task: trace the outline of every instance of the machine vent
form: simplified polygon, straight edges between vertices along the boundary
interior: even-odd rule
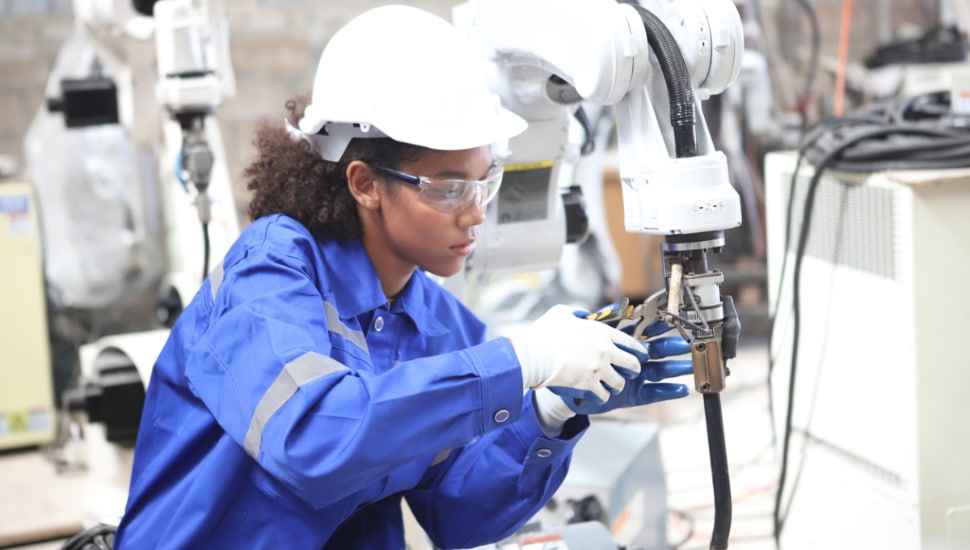
[[[893,193],[891,189],[847,181],[829,176],[823,176],[816,192],[815,201],[806,249],[806,255],[835,264],[854,268],[867,273],[891,279],[897,278],[896,265],[895,210]],[[810,176],[799,176],[795,186],[795,201],[792,212],[791,235],[788,244],[788,250],[793,253],[797,250],[797,239],[800,231]],[[786,185],[781,186],[781,197],[787,210],[791,188],[790,184],[792,175],[790,171],[784,174]]]

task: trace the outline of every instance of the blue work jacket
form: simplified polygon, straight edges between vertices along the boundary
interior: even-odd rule
[[[490,543],[518,530],[555,493],[566,473],[573,447],[589,423],[585,416],[572,419],[559,439],[543,435],[528,391],[523,396],[520,366],[507,338],[485,341],[485,326],[449,292],[418,270],[395,301],[389,305],[361,243],[318,240],[292,218],[274,214],[249,225],[180,316],[153,368],[136,444],[129,498],[116,539],[116,549],[179,548],[404,549],[401,497],[434,543],[441,548],[464,548]]]

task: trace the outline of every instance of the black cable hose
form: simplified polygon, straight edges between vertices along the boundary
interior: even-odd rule
[[[776,546],[780,547],[780,539],[783,522],[781,510],[781,503],[787,474],[788,458],[788,449],[790,444],[791,426],[793,415],[793,402],[800,327],[800,303],[798,297],[800,290],[800,271],[804,248],[804,243],[807,239],[807,232],[815,195],[821,172],[817,171],[813,176],[806,196],[801,230],[797,247],[793,278],[793,307],[793,320],[792,357],[790,365],[787,403],[779,479],[773,511],[773,530]]]
[[[878,124],[883,120],[873,115],[858,113],[860,114],[851,114],[838,118],[830,117],[819,123],[806,133],[799,148],[790,182],[790,192],[787,203],[783,241],[784,243],[783,250],[788,251],[791,241],[791,229],[795,200],[795,188],[802,163],[805,157],[805,151],[810,147],[814,146],[815,142],[824,136],[824,129],[831,125],[858,123],[869,123]],[[778,281],[783,281],[787,271],[788,255],[784,253]],[[772,336],[776,328],[777,312],[771,319],[769,330],[769,342],[773,341]],[[769,381],[772,375],[774,366],[774,358],[769,356],[768,375]],[[780,283],[775,296],[774,304],[780,304],[782,288]],[[773,407],[771,393],[769,391],[769,412],[773,418]]]
[[[581,156],[586,156],[592,153],[595,149],[595,130],[585,110],[582,106],[579,106],[574,113],[574,117],[580,124],[584,132],[584,141],[580,149]]]
[[[864,68],[873,69],[891,65],[901,65],[910,63],[951,62],[960,62],[966,60],[967,50],[967,45],[960,29],[953,25],[940,25],[926,31],[923,35],[914,39],[895,42],[881,46],[863,60]]]
[[[202,281],[204,282],[208,276],[209,270],[210,254],[211,246],[208,223],[202,221],[203,241],[204,248],[203,259],[203,264]]]
[[[657,57],[664,77],[670,104],[670,119],[673,129],[676,158],[682,158],[697,156],[696,119],[696,109],[690,73],[675,39],[663,22],[651,12],[635,4],[631,4],[641,17],[645,27],[649,45]],[[717,550],[727,549],[732,517],[731,492],[720,399],[719,394],[704,394],[704,398],[715,505],[715,514],[710,547]]]
[[[111,550],[113,547],[114,537],[116,530],[115,526],[107,524],[97,524],[82,531],[72,536],[62,544],[60,550]]]
[[[633,2],[626,2],[638,12],[645,27],[649,46],[656,55],[664,77],[669,99],[670,119],[673,129],[676,157],[680,158],[697,156],[696,123],[696,108],[690,74],[685,61],[675,39],[668,28],[655,14]]]
[[[707,393],[703,395],[704,401],[710,460],[715,503],[715,513],[710,546],[714,550],[722,550],[727,549],[732,517],[732,502],[731,491],[720,397],[718,393]]]
[[[835,148],[841,152],[833,162],[832,169],[850,172],[872,172],[884,170],[932,169],[970,166],[967,150],[970,145],[970,134],[967,130],[970,119],[949,114],[949,93],[934,92],[896,102],[881,104],[854,116],[819,126],[801,149],[811,163],[817,165]],[[855,139],[861,135],[866,139]]]
[[[647,29],[648,44],[657,55],[664,76],[669,98],[670,120],[674,133],[676,158],[691,157],[697,155],[697,145],[695,129],[696,123],[696,108],[690,74],[675,39],[660,19],[650,12],[641,8],[640,12]]]
[[[788,457],[793,416],[794,393],[800,330],[800,290],[801,266],[807,243],[811,217],[814,206],[815,194],[824,172],[837,158],[843,149],[850,146],[855,142],[848,142],[842,147],[833,149],[819,164],[809,183],[804,206],[802,222],[797,243],[792,288],[792,321],[793,329],[791,358],[787,394],[787,402],[780,472],[773,513],[774,527],[774,535],[776,546],[780,547],[780,537],[784,522],[781,511],[781,503],[787,475]],[[857,139],[866,139],[864,136]]]
[[[800,327],[800,284],[801,266],[807,242],[815,195],[823,173],[834,162],[842,150],[853,145],[856,141],[847,141],[842,147],[834,148],[819,162],[810,181],[803,207],[803,217],[796,248],[792,287],[792,348],[790,361],[785,422],[783,434],[780,472],[773,513],[775,544],[780,547],[780,537],[783,524],[781,504],[787,474],[788,454],[793,416],[794,390],[797,367]],[[789,205],[791,206],[795,192],[793,179]],[[856,140],[868,139],[868,135],[860,133]],[[803,147],[811,147],[813,141]],[[769,368],[769,379],[771,375],[771,368]]]

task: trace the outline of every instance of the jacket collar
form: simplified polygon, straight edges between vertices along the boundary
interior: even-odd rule
[[[392,305],[388,303],[370,259],[359,240],[344,241],[326,240],[319,243],[329,281],[333,281],[333,290],[335,305],[344,319],[354,318],[368,312],[383,308],[397,314],[403,314],[410,318],[419,332],[427,336],[436,336],[448,333],[449,329],[441,323],[427,305],[429,293],[438,291],[430,286],[439,286],[420,270],[416,270]]]

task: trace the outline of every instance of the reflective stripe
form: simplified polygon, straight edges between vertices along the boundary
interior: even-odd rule
[[[303,385],[330,374],[342,370],[349,370],[347,367],[332,358],[312,352],[308,352],[286,364],[278,376],[267,390],[256,407],[244,440],[244,450],[253,458],[258,460],[261,443],[263,429],[267,422],[296,392]]]
[[[214,301],[218,291],[222,283],[224,275],[224,269],[223,262],[221,262],[210,272],[209,276],[211,295]]]
[[[367,343],[363,332],[349,328],[340,318],[337,309],[330,302],[323,301],[329,331],[333,332],[340,335],[346,340],[355,344],[365,352],[369,354]]]
[[[435,456],[432,462],[429,467],[433,467],[439,464],[447,459],[450,455],[453,450],[449,450],[441,451]]]

